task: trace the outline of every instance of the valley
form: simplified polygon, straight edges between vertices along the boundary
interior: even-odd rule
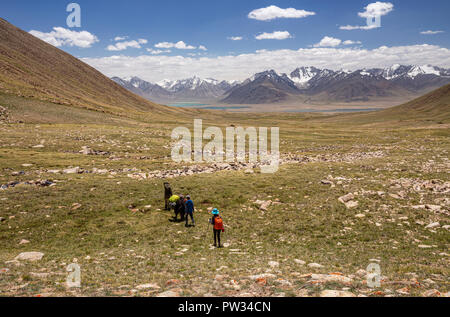
[[[27,297],[288,297],[448,297],[450,269],[449,247],[450,235],[450,84],[445,84],[419,97],[411,93],[406,95],[408,102],[391,107],[379,101],[371,105],[363,100],[337,101],[335,105],[323,101],[319,107],[325,113],[311,112],[312,104],[304,103],[300,109],[309,112],[297,113],[295,104],[273,113],[273,105],[265,105],[264,111],[224,111],[165,106],[136,95],[76,58],[0,19],[0,296]],[[262,174],[260,165],[247,163],[177,163],[172,158],[174,128],[185,127],[191,134],[194,119],[203,119],[203,127],[217,127],[222,130],[231,127],[280,127],[280,167],[275,174]],[[278,98],[284,94],[295,95],[299,88],[292,80],[273,71],[256,76],[254,80],[234,86],[231,100],[242,107],[257,107],[244,99],[252,96],[246,88],[254,87],[256,97]],[[164,182],[170,182],[175,194],[190,194],[195,202],[196,226],[186,228],[183,223],[173,221],[173,212],[164,211]],[[224,221],[223,248],[213,247],[213,232],[209,221],[213,208],[219,208]],[[68,282],[72,268],[79,266],[81,287],[73,287]],[[380,267],[378,286],[370,284],[373,265]],[[227,103],[197,102],[210,107],[229,107]],[[334,113],[337,103],[342,110],[354,109],[352,113]],[[376,83],[388,81],[375,74]],[[355,73],[350,78],[367,76]]]

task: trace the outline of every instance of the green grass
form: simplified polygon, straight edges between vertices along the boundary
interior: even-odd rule
[[[0,192],[0,216],[6,219],[0,226],[0,266],[11,270],[0,275],[0,295],[29,296],[48,294],[60,296],[86,295],[111,296],[151,296],[173,287],[181,289],[184,296],[199,296],[210,294],[220,296],[250,293],[256,296],[273,296],[282,291],[287,296],[300,296],[304,288],[314,297],[323,289],[341,289],[345,286],[334,283],[323,285],[309,284],[302,274],[340,272],[348,277],[367,267],[373,258],[379,259],[386,282],[380,289],[387,294],[399,295],[395,291],[405,285],[388,283],[410,281],[414,272],[422,287],[411,287],[411,295],[418,296],[432,287],[443,293],[448,292],[448,260],[449,232],[441,228],[431,231],[415,222],[449,224],[448,202],[441,213],[412,209],[415,204],[439,204],[435,200],[448,198],[448,194],[427,192],[421,194],[409,188],[404,200],[394,199],[387,194],[399,191],[391,186],[393,181],[404,178],[448,182],[449,129],[438,125],[394,128],[389,125],[372,127],[331,122],[319,116],[285,114],[277,116],[227,114],[218,119],[213,113],[201,113],[205,125],[281,126],[281,152],[313,157],[317,155],[340,156],[349,153],[383,151],[384,157],[351,162],[325,161],[312,163],[283,165],[277,174],[245,174],[241,171],[196,175],[169,180],[176,193],[191,193],[197,205],[197,227],[187,229],[181,224],[169,222],[172,214],[162,210],[163,179],[133,180],[122,170],[134,168],[144,171],[180,168],[169,159],[171,129],[181,125],[192,126],[192,117],[181,117],[179,122],[151,123],[145,116],[141,120],[124,118],[119,122],[104,121],[79,124],[69,116],[60,123],[37,121],[22,124],[0,125],[0,185],[15,180],[51,179],[57,182],[57,186],[46,188],[23,185]],[[222,210],[227,229],[223,240],[231,245],[221,250],[211,249],[212,232],[207,223],[209,206]],[[65,289],[66,267],[75,260],[82,266],[82,289],[77,291]],[[280,267],[271,270],[277,277],[289,281],[292,286],[282,286],[275,278],[262,287],[248,277],[269,271],[268,261],[279,261]],[[71,166],[91,170],[95,167],[117,172],[112,175],[83,174],[77,175],[47,174],[47,169],[63,169]],[[5,263],[24,251],[40,251],[46,254],[41,261],[17,266]],[[359,192],[357,209],[348,210],[337,199],[350,192]],[[350,290],[356,294],[372,294],[362,279],[355,277]],[[87,145],[94,149],[109,152],[107,156],[85,156],[77,152]],[[279,201],[263,214],[254,203],[256,199]],[[131,291],[139,284],[156,283],[162,288],[157,291]],[[329,175],[346,179],[333,188],[320,182]],[[323,264],[322,270],[296,264],[294,259]],[[147,213],[134,213],[128,209],[131,204],[139,208],[152,205]],[[362,190],[388,192],[385,196],[361,194]],[[229,287],[230,280],[237,280],[240,290]],[[437,245],[431,249],[419,249],[418,244]],[[13,116],[22,111],[9,106]],[[171,279],[179,280],[175,285],[165,285]],[[30,244],[18,245],[22,239],[30,240]],[[51,273],[43,278],[31,273]],[[83,205],[78,209],[71,210],[74,203]],[[223,281],[216,281],[215,275],[223,275]],[[12,176],[16,171],[23,171],[24,175]],[[45,148],[32,148],[42,142]],[[355,218],[362,212],[366,218]],[[431,278],[436,284],[425,284]],[[34,164],[26,168],[21,164]]]

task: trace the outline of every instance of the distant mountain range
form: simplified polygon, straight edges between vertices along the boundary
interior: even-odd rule
[[[235,81],[220,81],[213,79],[201,79],[197,77],[193,77],[188,79],[172,81],[166,80],[159,83],[151,83],[143,80],[137,77],[123,78],[114,77],[111,79],[123,87],[147,99],[159,102],[195,101],[215,101],[224,97],[229,90],[239,83]]]
[[[422,94],[450,83],[450,69],[445,69],[429,65],[421,66],[414,66],[394,65],[388,68],[361,69],[356,71],[320,69],[313,67],[304,67],[298,68],[289,74],[280,74],[273,70],[262,72],[255,75],[241,83],[237,81],[220,81],[213,79],[202,79],[195,77],[189,79],[156,83],[150,83],[136,77],[122,79],[117,77],[111,78],[116,82],[131,91],[148,99],[160,102],[181,101],[212,101],[230,104],[268,104],[284,102],[301,102],[305,103],[324,102],[362,102],[390,98],[411,99],[411,96]]]

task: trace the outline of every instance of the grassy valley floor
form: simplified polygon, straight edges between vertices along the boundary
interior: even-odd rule
[[[150,124],[145,117],[133,124],[131,119],[99,124],[93,115],[89,125],[68,121],[50,124],[39,118],[33,123],[0,124],[0,186],[5,185],[0,192],[0,296],[233,296],[327,296],[332,289],[338,296],[448,296],[449,284],[450,131],[448,125],[431,122],[393,128],[391,124],[359,125],[355,119],[351,124],[307,114],[264,115],[222,114],[203,113],[205,127],[213,125],[280,126],[282,157],[295,157],[300,161],[282,165],[278,173],[265,175],[256,170],[226,170],[169,179],[176,193],[191,193],[196,204],[196,227],[185,228],[183,224],[170,222],[172,214],[163,210],[163,178],[145,178],[152,171],[176,170],[183,168],[170,160],[172,129],[177,126],[192,127],[193,119],[185,118],[176,123]],[[222,211],[226,227],[223,250],[212,248],[212,230],[208,225],[209,207],[217,207]],[[81,289],[66,288],[67,267],[71,262],[81,265]],[[371,262],[381,266],[381,287],[369,289],[365,270]],[[43,259],[34,262],[14,260],[21,252],[44,252]],[[79,152],[84,147],[89,147],[88,155]]]

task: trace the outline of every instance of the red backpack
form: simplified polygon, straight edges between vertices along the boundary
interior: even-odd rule
[[[219,216],[215,218],[214,229],[217,230],[223,230],[224,228],[223,219]]]

